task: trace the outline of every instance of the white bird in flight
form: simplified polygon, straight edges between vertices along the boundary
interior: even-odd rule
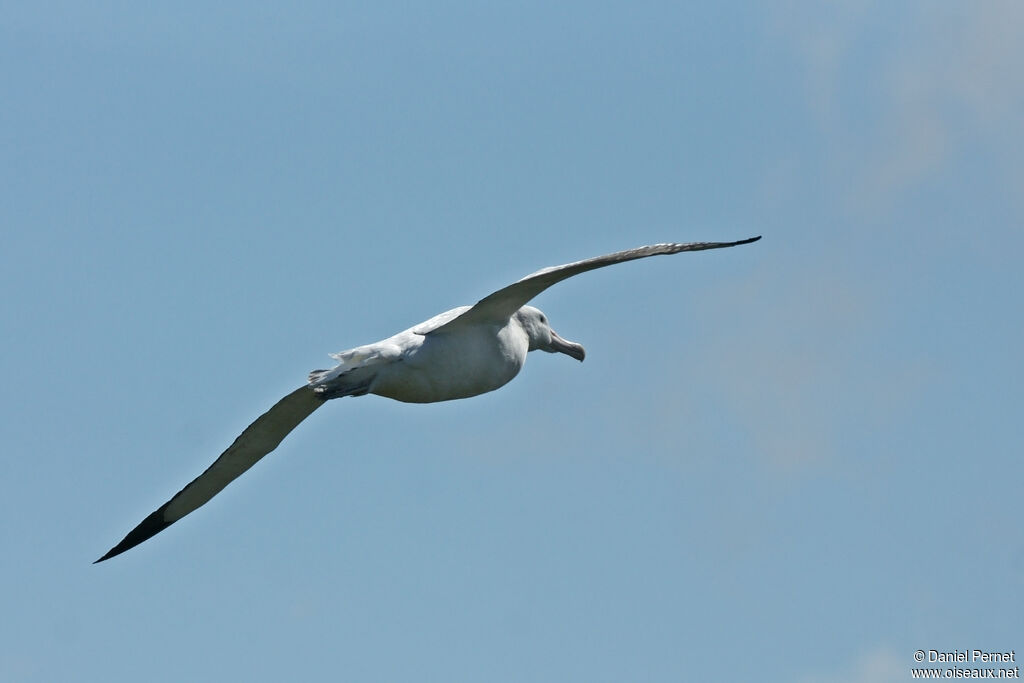
[[[583,362],[585,354],[583,346],[555,334],[543,312],[526,304],[545,289],[579,273],[627,261],[653,256],[736,246],[760,240],[760,236],[732,242],[669,243],[650,245],[540,270],[470,305],[452,309],[384,340],[331,355],[339,363],[332,369],[311,371],[307,383],[284,397],[246,428],[209,468],[136,526],[125,538],[95,562],[105,561],[145,541],[204,504],[281,443],[286,436],[328,399],[372,393],[404,402],[425,403],[467,398],[498,389],[514,378],[523,367],[528,351],[561,352]]]

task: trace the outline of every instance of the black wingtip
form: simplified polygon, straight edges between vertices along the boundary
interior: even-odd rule
[[[147,540],[169,526],[174,522],[164,520],[164,512],[169,503],[162,506],[147,517],[130,532],[116,545],[100,558],[92,563],[94,564],[105,561],[126,551]]]
[[[740,245],[752,243],[758,241],[763,237],[760,235],[754,237],[739,241],[734,243],[736,245]]]

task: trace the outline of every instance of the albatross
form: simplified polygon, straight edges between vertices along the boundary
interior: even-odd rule
[[[105,561],[140,544],[203,505],[277,446],[291,431],[329,399],[373,394],[404,402],[427,403],[467,398],[495,390],[512,380],[523,367],[528,352],[536,350],[564,354],[583,362],[585,353],[583,345],[562,338],[551,327],[545,314],[527,303],[553,284],[587,271],[647,257],[738,246],[760,240],[760,236],[732,242],[664,243],[635,248],[540,270],[479,300],[475,305],[455,308],[383,340],[330,355],[338,362],[333,368],[311,371],[306,384],[288,394],[246,428],[212,465],[146,518],[95,563]]]

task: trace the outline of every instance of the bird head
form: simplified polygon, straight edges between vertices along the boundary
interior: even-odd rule
[[[538,309],[531,306],[524,306],[516,312],[517,319],[529,338],[529,350],[540,350],[552,353],[559,352],[570,356],[582,362],[585,357],[585,350],[581,344],[569,341],[559,336],[550,326],[545,314]]]

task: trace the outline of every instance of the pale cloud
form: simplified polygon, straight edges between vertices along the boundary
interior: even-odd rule
[[[1024,43],[1018,39],[1017,30],[1024,20],[1024,4],[1013,2],[991,2],[967,5],[935,5],[924,3],[894,11],[883,3],[853,2],[823,5],[788,4],[775,6],[774,32],[791,46],[805,72],[808,104],[826,141],[827,161],[834,178],[846,180],[849,207],[873,213],[888,206],[901,193],[933,178],[967,155],[983,152],[998,160],[1010,186],[1017,186],[1024,175],[1021,154],[1024,148],[1024,81],[1018,77],[1019,65],[1024,62]],[[851,103],[851,92],[868,101]],[[893,21],[880,29],[879,21]]]
[[[797,254],[789,254],[785,268],[772,259],[745,278],[716,289],[715,296],[706,300],[693,318],[706,322],[699,334],[694,334],[691,357],[682,357],[664,375],[665,388],[654,392],[666,412],[685,417],[687,443],[702,442],[704,425],[723,419],[741,431],[751,458],[783,474],[797,474],[843,462],[851,468],[850,443],[895,428],[935,386],[933,362],[924,352],[908,360],[904,355],[885,352],[885,341],[895,321],[887,317],[885,284],[855,274],[838,254],[827,262],[794,260]],[[701,393],[689,392],[688,387],[701,387]]]
[[[1020,27],[1024,21],[1024,4],[1012,1],[971,4],[969,14],[960,32],[960,49],[953,53],[949,76],[953,90],[959,100],[965,103],[980,122],[1000,128],[1010,123],[1021,124],[1024,104],[1024,82],[1020,77],[1019,68],[1024,56],[1024,48],[1020,40]]]
[[[741,330],[718,327],[706,337],[701,370],[709,375],[701,381],[719,391],[718,401],[747,423],[756,451],[770,462],[783,468],[808,466],[829,461],[837,451],[836,440],[843,430],[840,422],[851,387],[846,385],[852,368],[857,366],[856,340],[873,325],[869,291],[853,288],[854,279],[809,267],[801,273],[764,268],[750,278],[720,293],[712,306],[724,310],[746,310]],[[757,300],[757,306],[742,305]]]
[[[773,11],[771,31],[781,40],[792,47],[802,60],[808,79],[809,103],[821,121],[833,121],[837,115],[837,86],[840,75],[840,69],[856,35],[862,30],[865,16],[871,5],[867,0],[830,3],[808,3],[792,0],[773,4],[769,6]]]
[[[820,671],[809,674],[799,679],[800,683],[891,683],[909,680],[912,658],[898,655],[892,648],[880,647],[863,654],[843,669],[831,671]]]

